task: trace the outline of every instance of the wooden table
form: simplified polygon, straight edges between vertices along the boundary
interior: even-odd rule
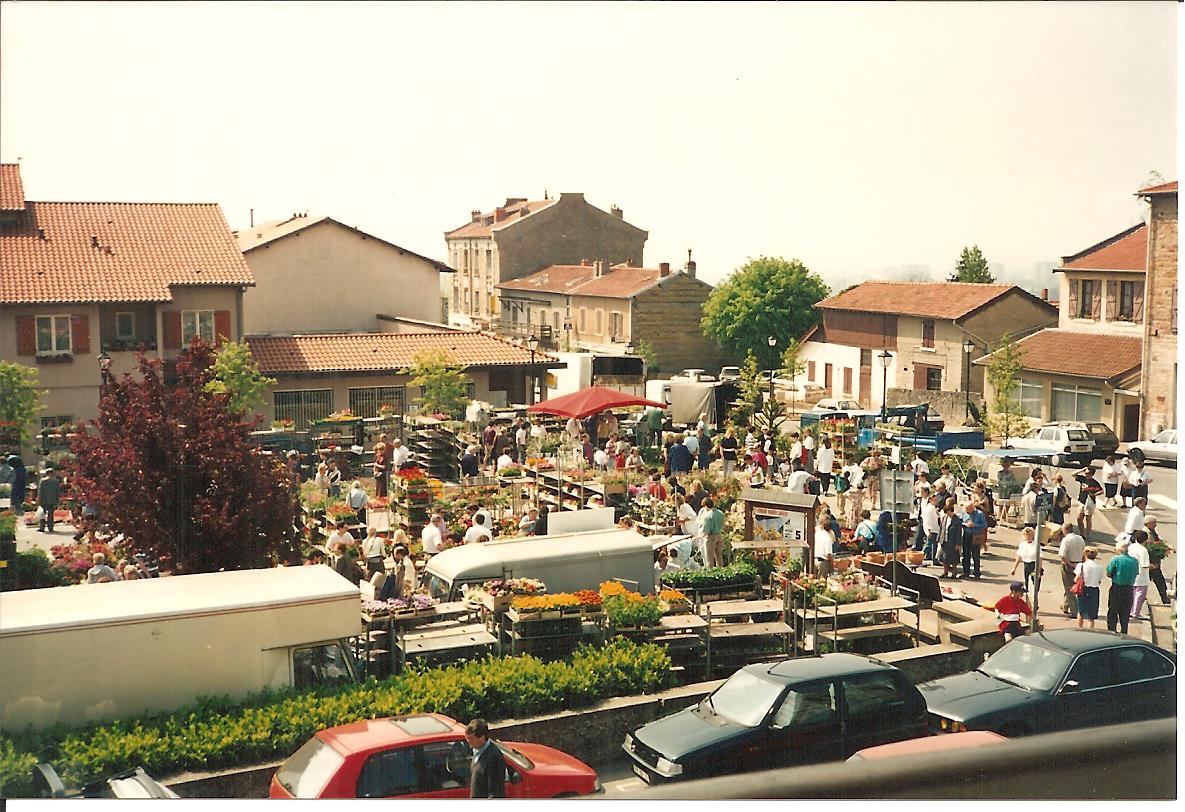
[[[659,627],[665,631],[699,630],[707,626],[708,622],[701,616],[689,613],[678,615],[667,615],[660,618]]]
[[[819,606],[818,615],[845,617],[856,616],[910,608],[916,605],[912,601],[899,597],[888,597],[875,600],[834,606]],[[816,615],[814,609],[800,609],[795,610],[797,615],[804,618],[812,618]]]
[[[730,639],[759,636],[786,635],[791,634],[792,630],[788,624],[780,621],[773,622],[712,624],[708,632],[713,639]]]
[[[747,616],[754,614],[782,613],[784,607],[782,599],[763,599],[761,600],[749,600],[714,602],[706,604],[700,608],[702,612],[706,607],[708,615],[713,618],[725,618]]]

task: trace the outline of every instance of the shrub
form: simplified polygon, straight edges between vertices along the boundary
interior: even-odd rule
[[[64,568],[56,567],[46,552],[39,548],[33,548],[27,551],[19,552],[10,563],[11,569],[12,589],[19,590],[63,586],[74,582]]]
[[[658,624],[664,613],[657,596],[646,596],[633,592],[629,592],[619,595],[614,595],[604,599],[604,610],[611,624],[616,627],[652,627]]]
[[[705,588],[752,584],[758,573],[756,565],[750,560],[739,560],[727,566],[705,568],[698,570],[679,570],[662,576],[663,583],[678,588]]]
[[[67,785],[78,785],[139,765],[158,778],[182,771],[224,769],[288,756],[319,729],[370,718],[419,712],[438,712],[463,721],[479,715],[489,719],[517,718],[559,710],[586,707],[606,698],[656,692],[674,684],[666,649],[618,639],[600,647],[583,646],[566,662],[543,662],[533,657],[491,658],[455,666],[409,671],[383,681],[298,693],[291,691],[258,695],[233,708],[216,699],[204,699],[195,707],[156,717],[122,720],[81,729],[58,728],[0,739],[0,797],[30,796],[29,769],[37,759],[53,762]]]

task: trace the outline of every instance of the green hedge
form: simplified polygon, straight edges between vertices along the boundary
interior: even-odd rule
[[[588,706],[611,697],[652,693],[672,686],[673,677],[665,648],[617,639],[601,647],[582,646],[569,661],[545,663],[533,657],[490,658],[461,665],[409,672],[381,681],[302,693],[288,692],[259,695],[235,707],[207,698],[196,707],[157,717],[121,721],[80,729],[59,728],[0,739],[0,797],[30,797],[29,769],[36,760],[52,761],[68,786],[78,785],[139,765],[158,778],[181,772],[223,769],[287,757],[319,729],[375,717],[421,712],[438,712],[463,721],[479,716],[492,720],[523,717]]]
[[[736,586],[752,583],[758,574],[757,566],[750,560],[739,560],[727,566],[703,568],[698,570],[679,570],[662,576],[662,582],[676,588],[694,588],[703,589],[715,587]]]

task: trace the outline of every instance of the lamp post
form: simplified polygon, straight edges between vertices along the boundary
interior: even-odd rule
[[[771,362],[769,389],[769,397],[772,410],[772,405],[775,396],[774,391],[774,377],[775,371]],[[768,346],[771,348],[771,355],[773,354],[773,350],[777,344],[777,338],[771,335],[767,339]]]
[[[887,371],[893,360],[893,355],[885,349],[879,356],[883,369],[882,402],[881,417],[882,423],[886,419],[887,399]]]
[[[532,404],[536,403],[537,381],[537,372],[534,367],[535,363],[535,354],[539,344],[539,338],[532,332],[527,339],[526,343],[531,355],[531,377],[532,381],[530,403]]]
[[[965,422],[970,419],[970,410],[969,406],[970,394],[971,356],[975,349],[975,344],[968,338],[963,344],[963,348],[965,355]]]

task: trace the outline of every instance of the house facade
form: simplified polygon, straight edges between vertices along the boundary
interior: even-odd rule
[[[40,428],[96,417],[100,386],[100,353],[114,375],[135,370],[135,350],[144,350],[149,357],[168,360],[176,357],[195,335],[214,343],[221,337],[239,340],[243,324],[243,294],[255,281],[217,204],[36,202],[25,200],[17,164],[0,167],[0,358],[37,368],[39,387],[45,390]]]
[[[470,222],[445,234],[449,265],[455,269],[450,300],[450,318],[453,323],[488,327],[497,322],[501,314],[499,284],[522,278],[553,265],[574,265],[591,258],[603,259],[610,264],[627,263],[641,265],[647,232],[625,221],[622,210],[614,205],[608,212],[589,204],[581,193],[564,193],[557,198],[529,201],[524,198],[510,198],[491,212],[472,211]]]
[[[1138,193],[1150,203],[1148,247],[1142,376],[1143,405],[1140,438],[1152,437],[1164,428],[1176,428],[1177,342],[1178,182],[1173,182],[1143,189]]]
[[[235,233],[256,285],[245,293],[243,300],[245,332],[253,334],[375,331],[376,313],[438,323],[447,321],[447,304],[440,295],[440,275],[453,273],[451,267],[329,218],[296,215],[286,220],[260,224]]]
[[[266,421],[292,420],[298,430],[306,428],[311,422],[348,408],[358,417],[375,417],[383,404],[389,404],[398,415],[410,411],[419,392],[402,371],[414,364],[416,355],[425,350],[443,350],[471,380],[469,396],[499,406],[528,401],[532,383],[544,377],[548,369],[564,366],[551,355],[529,350],[495,336],[479,332],[448,330],[418,333],[351,333],[285,336],[249,336],[245,339],[262,372],[277,381],[269,389],[262,412]]]
[[[857,400],[863,408],[879,408],[890,389],[902,400],[933,400],[940,397],[929,393],[983,393],[983,371],[970,363],[1004,335],[1022,335],[1057,322],[1057,308],[1016,286],[949,282],[898,282],[868,281],[816,303],[823,321],[802,338],[801,361],[804,367],[797,379],[825,387],[830,397]]]

